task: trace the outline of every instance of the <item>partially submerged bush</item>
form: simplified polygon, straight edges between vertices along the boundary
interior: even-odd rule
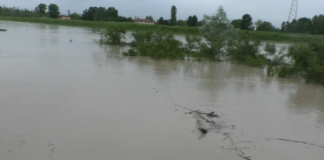
[[[236,46],[232,48],[231,49],[229,52],[232,57],[232,59],[242,63],[244,63],[251,66],[255,66],[257,67],[264,66],[267,62],[265,56],[265,55],[260,54],[259,50],[260,42],[261,41],[253,41],[246,38],[244,37],[246,36],[242,36],[232,45]]]
[[[133,49],[129,49],[127,52],[123,52],[123,55],[128,56],[134,56],[138,55],[137,51]]]
[[[174,38],[174,36],[171,32],[160,31],[156,33],[148,32],[134,32],[133,34],[134,40],[131,44],[137,48],[138,55],[145,56],[149,56],[155,59],[159,59],[163,58],[170,59],[183,59],[185,55],[182,47],[182,43]]]
[[[203,47],[202,53],[208,57],[214,59],[218,58],[221,56],[227,56],[228,53],[232,48],[233,41],[238,38],[238,32],[227,18],[227,15],[222,6],[219,6],[219,7],[216,14],[210,16],[206,15],[204,15],[203,24],[201,28],[200,27],[200,31],[207,42],[207,46]]]
[[[264,48],[264,49],[268,54],[273,55],[276,53],[276,48],[274,43],[271,43],[267,42]]]
[[[308,45],[295,45],[290,47],[288,55],[291,57],[294,62],[292,66],[292,74],[299,75],[303,77],[306,81],[307,82],[316,82],[322,84],[324,84],[324,40],[318,39],[320,40],[313,40],[308,43]]]
[[[99,41],[100,44],[116,45],[120,45],[123,44],[122,39],[126,38],[125,37],[126,31],[124,27],[120,26],[113,26],[109,28],[105,28],[107,29],[101,33],[101,39]]]

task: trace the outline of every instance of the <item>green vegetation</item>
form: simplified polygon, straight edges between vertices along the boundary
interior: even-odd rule
[[[121,45],[125,43],[121,40],[125,38],[126,30],[121,26],[112,26],[114,27],[106,28],[106,30],[101,33],[101,39],[99,41],[100,44],[115,45]]]
[[[244,30],[254,30],[253,22],[252,21],[252,17],[248,14],[244,14],[246,15],[243,15],[241,23],[241,29]]]
[[[100,22],[93,21],[73,20],[62,20],[58,19],[42,18],[38,18],[18,17],[0,17],[0,20],[14,21],[23,22],[39,23],[48,24],[60,25],[75,26],[85,27],[100,28],[106,28],[114,26],[122,26],[127,30],[132,30],[130,31],[138,30],[151,31],[155,31],[162,30],[171,32],[175,34],[199,34],[199,32],[198,28],[185,27],[175,26],[147,25],[139,24],[131,22],[110,22],[98,21]]]
[[[49,9],[48,14],[49,14],[51,18],[58,18],[59,14],[60,14],[59,9],[59,7],[55,4],[50,4],[48,7],[48,11]]]
[[[48,5],[42,3],[40,4],[35,8],[35,12],[37,12],[40,16],[44,16],[46,14],[47,6]]]
[[[322,84],[324,84],[324,40],[313,40],[306,44],[304,44],[294,45],[289,48],[288,58],[289,57],[293,60],[293,64],[286,67],[287,66],[282,67],[279,73],[279,76],[284,77],[291,75],[297,75],[303,77],[306,81],[307,82],[314,82]]]
[[[177,15],[177,10],[176,6],[173,5],[171,8],[171,15],[170,24],[171,26],[175,26],[177,22],[177,20],[176,13]]]

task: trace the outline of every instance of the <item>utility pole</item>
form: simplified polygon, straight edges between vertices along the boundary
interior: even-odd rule
[[[298,4],[298,0],[292,0],[292,2],[289,15],[288,20],[289,24],[290,23],[295,19],[297,18],[297,14]]]

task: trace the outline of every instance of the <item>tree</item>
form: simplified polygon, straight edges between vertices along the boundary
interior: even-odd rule
[[[312,20],[308,18],[304,17],[303,18],[299,18],[297,22],[296,28],[296,32],[299,33],[310,33],[312,30]]]
[[[274,31],[276,30],[275,26],[273,26],[270,22],[259,20],[256,22],[255,23],[257,32],[258,31]]]
[[[89,9],[84,10],[82,15],[81,18],[81,19],[89,21],[93,21],[94,20],[94,16],[98,8],[96,7],[89,7]]]
[[[118,10],[113,7],[110,7],[106,10],[108,19],[107,20],[109,21],[113,21],[118,18]]]
[[[107,18],[106,9],[103,7],[99,7],[96,11],[94,15],[94,16],[93,20],[96,21],[103,21],[107,20]]]
[[[70,14],[70,10],[68,10],[68,16],[72,15]]]
[[[201,26],[200,31],[206,40],[209,47],[210,48],[206,49],[205,54],[211,58],[216,58],[216,56],[228,54],[230,50],[232,47],[232,43],[238,36],[238,32],[227,18],[227,15],[222,6],[219,6],[217,11],[216,14],[210,15],[212,16],[204,15],[203,23],[205,23]]]
[[[3,9],[0,5],[0,16],[2,16],[3,10]]]
[[[59,14],[60,14],[59,9],[59,7],[55,4],[50,4],[48,7],[49,12],[48,12],[51,18],[58,18]]]
[[[153,17],[150,15],[151,16],[146,16],[146,18],[145,19],[154,21]]]
[[[312,33],[315,34],[324,34],[324,16],[322,13],[321,15],[317,15],[313,17],[312,21],[313,29]]]
[[[42,3],[40,3],[35,9],[35,11],[41,15],[44,15],[45,14],[47,9],[47,5]]]
[[[281,26],[281,30],[279,31],[284,32],[286,32],[288,23],[289,22],[285,23],[287,22],[282,22]]]
[[[161,18],[156,22],[160,25],[163,25],[164,24],[164,20],[163,17],[159,17]]]
[[[80,15],[74,12],[74,14],[73,12],[70,16],[72,20],[79,20],[81,18]]]
[[[189,16],[187,20],[187,25],[190,27],[194,26],[193,25],[193,20],[192,16]]]
[[[197,16],[195,14],[192,18],[192,26],[195,26],[193,27],[197,26],[198,20]]]
[[[170,25],[170,20],[164,20],[163,23],[165,25]]]
[[[177,8],[173,5],[171,8],[171,15],[170,24],[174,26],[175,24],[176,26],[177,18],[176,16],[177,12]]]
[[[252,30],[254,29],[252,21],[252,17],[248,14],[244,14],[246,15],[243,15],[241,25],[241,29],[244,30]]]
[[[234,19],[236,20],[232,20],[231,24],[236,28],[241,28],[242,19]]]
[[[177,22],[177,26],[187,26],[187,22],[184,20],[178,20]]]

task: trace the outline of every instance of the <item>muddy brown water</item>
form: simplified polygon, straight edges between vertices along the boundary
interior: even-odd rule
[[[39,159],[58,160],[103,159],[119,160],[210,159],[244,159],[237,156],[235,149],[239,148],[245,155],[257,160],[289,159],[296,160],[323,160],[324,149],[316,146],[272,139],[268,138],[281,138],[311,143],[324,146],[324,87],[314,84],[305,84],[298,78],[283,79],[266,76],[265,70],[226,62],[203,62],[156,60],[144,57],[124,57],[120,54],[126,49],[116,46],[99,46],[92,41],[100,37],[86,28],[82,28],[37,24],[0,21],[0,28],[7,28],[7,32],[0,33],[0,160],[18,159],[31,160]],[[196,119],[191,115],[186,114],[187,110],[174,106],[174,103],[193,109],[207,112],[214,111],[221,117],[216,119],[217,123],[230,127],[215,130],[202,137],[196,126]],[[234,141],[234,146],[225,136],[221,133],[228,133]]]

